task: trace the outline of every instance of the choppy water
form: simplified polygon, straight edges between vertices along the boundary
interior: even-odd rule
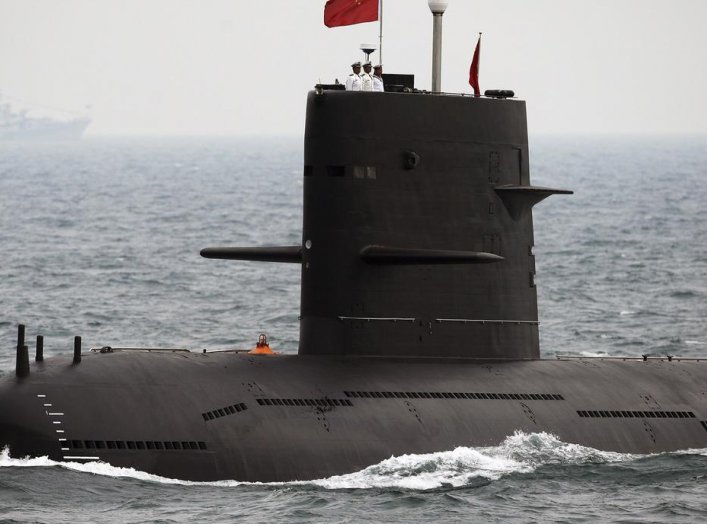
[[[195,519],[211,522],[269,522],[276,521],[353,522],[363,521],[412,522],[457,521],[593,522],[611,520],[631,522],[666,522],[705,521],[707,509],[703,503],[707,449],[644,457],[602,452],[562,442],[547,434],[518,434],[498,446],[477,449],[461,448],[446,452],[393,458],[354,474],[313,481],[278,484],[253,484],[233,482],[195,483],[165,479],[132,470],[101,464],[55,463],[45,458],[19,460],[0,455],[0,503],[7,508],[0,516],[8,520],[53,522],[190,522]],[[74,489],[60,488],[60,484],[72,485]]]
[[[95,140],[51,146],[0,144],[0,374],[13,370],[16,323],[27,323],[27,335],[44,334],[46,354],[70,352],[73,335],[83,335],[84,346],[109,345],[178,346],[192,348],[250,347],[260,331],[267,331],[276,350],[296,352],[298,332],[299,272],[297,266],[252,264],[201,259],[199,249],[215,245],[291,244],[301,242],[301,140],[280,139],[253,141],[155,140]],[[460,448],[430,455],[396,457],[355,474],[310,482],[262,485],[231,482],[204,484],[176,482],[102,464],[56,464],[46,459],[16,460],[0,454],[0,522],[186,522],[359,521],[700,522],[707,520],[707,450],[648,456],[611,454],[564,443],[547,434],[517,434],[495,448]],[[558,353],[632,355],[644,353],[707,356],[707,137],[542,139],[530,144],[533,184],[574,189],[576,195],[552,197],[535,208],[535,224],[542,353],[548,358]]]

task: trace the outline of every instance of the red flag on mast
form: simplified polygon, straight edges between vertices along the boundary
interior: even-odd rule
[[[481,34],[479,34],[479,38],[477,43],[470,68],[469,75],[469,83],[474,90],[474,95],[478,97],[480,94],[480,90],[478,77],[479,71],[480,49],[480,44]]]
[[[344,26],[367,22],[378,21],[379,0],[328,0],[325,5],[324,14],[324,24],[328,27]]]

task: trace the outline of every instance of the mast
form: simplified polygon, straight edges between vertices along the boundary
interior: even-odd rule
[[[442,17],[448,5],[448,0],[428,0],[428,5],[433,15],[433,40],[432,63],[432,80],[431,91],[436,93],[441,92],[441,72],[442,50]]]

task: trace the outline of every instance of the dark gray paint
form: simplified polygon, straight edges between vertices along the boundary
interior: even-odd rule
[[[165,476],[197,480],[232,479],[252,481],[278,481],[319,478],[354,471],[395,455],[449,450],[457,446],[495,446],[516,430],[553,433],[565,442],[574,442],[604,450],[641,453],[707,447],[707,432],[700,422],[707,419],[704,391],[707,362],[574,360],[556,361],[478,362],[460,359],[444,360],[317,356],[258,356],[230,353],[117,352],[86,355],[78,367],[68,359],[53,358],[33,366],[27,379],[6,381],[0,390],[0,434],[15,456],[46,455],[57,461],[66,456],[96,456],[117,466],[131,467]],[[90,449],[61,451],[56,427],[64,428],[68,440],[205,442],[208,449],[191,451]],[[423,398],[355,398],[345,392],[394,392],[545,394],[561,395],[564,400]],[[576,413],[583,410],[656,411],[694,412],[696,418],[586,418]],[[348,399],[352,406],[314,406],[260,405],[257,399]],[[239,403],[247,405],[245,410],[205,422],[201,413]]]

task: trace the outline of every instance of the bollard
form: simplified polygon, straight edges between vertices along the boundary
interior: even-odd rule
[[[35,361],[38,362],[42,362],[43,360],[43,336],[41,335],[37,335],[36,340],[36,350]]]
[[[20,378],[26,377],[29,373],[30,369],[29,365],[29,361],[28,346],[24,345],[17,348],[16,369],[16,376]]]
[[[18,350],[24,346],[25,334],[25,325],[19,323],[18,328],[18,337],[17,348]]]
[[[81,337],[79,336],[75,336],[74,339],[74,350],[73,363],[78,365],[81,361]]]

